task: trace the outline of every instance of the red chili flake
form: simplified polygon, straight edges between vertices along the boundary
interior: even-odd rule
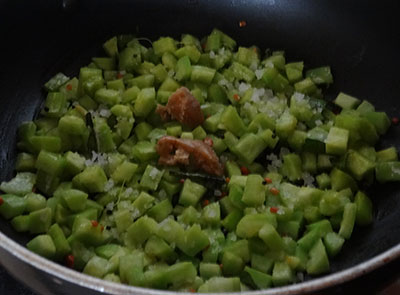
[[[102,224],[101,226],[101,232],[105,231],[104,230],[104,226]]]
[[[277,213],[279,209],[280,208],[275,207],[271,207],[270,210],[271,213]]]
[[[203,200],[203,207],[204,207],[210,204],[210,201],[208,199],[204,199],[206,200]]]
[[[124,77],[125,76],[121,73],[117,73],[117,78],[120,79]]]
[[[197,291],[193,288],[189,288],[189,292],[194,293]]]
[[[240,100],[240,96],[238,94],[234,94],[233,97],[233,98],[235,101],[239,101]]]
[[[278,195],[279,194],[279,190],[278,189],[273,187],[273,188],[270,189],[270,192],[274,195]]]
[[[247,24],[248,23],[244,20],[240,21],[239,22],[239,27],[245,27]]]
[[[66,86],[66,90],[69,91],[71,91],[73,88],[71,84],[67,84]]]
[[[98,221],[94,220],[92,220],[91,223],[93,227],[97,227],[99,225]]]
[[[185,181],[186,180],[182,178],[178,181],[183,184]]]
[[[227,192],[226,191],[222,191],[221,194],[221,196],[219,198],[221,199],[225,197],[226,195],[227,197]]]
[[[213,146],[213,140],[209,137],[205,137],[207,138],[204,138],[203,142],[211,147]]]
[[[264,179],[267,184],[271,184],[272,183],[272,179],[268,177],[265,177]]]
[[[0,206],[4,203],[4,199],[0,196]]]
[[[398,117],[393,117],[392,120],[391,119],[393,125],[398,125],[400,120]]]
[[[256,54],[258,51],[256,47],[254,47],[253,50]]]
[[[244,175],[248,175],[250,172],[248,168],[244,166],[242,166],[241,168],[240,166],[241,173]]]
[[[227,176],[225,180],[227,184],[228,183],[230,182],[230,178],[228,177]]]
[[[65,260],[66,260],[66,265],[71,268],[75,267],[74,266],[74,261],[75,259],[73,255],[71,254],[67,256]]]

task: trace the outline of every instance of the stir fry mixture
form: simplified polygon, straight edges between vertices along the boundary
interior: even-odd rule
[[[375,149],[378,140],[390,127],[391,121],[384,112],[376,111],[372,104],[341,92],[333,101],[324,100],[322,90],[334,81],[329,66],[307,69],[301,61],[287,63],[283,51],[263,52],[256,46],[242,47],[226,34],[216,29],[202,40],[186,33],[178,40],[164,36],[155,41],[125,35],[111,38],[103,46],[107,57],[96,57],[72,79],[59,72],[45,84],[47,95],[40,116],[19,126],[16,177],[1,184],[0,215],[11,222],[16,231],[32,235],[27,249],[89,275],[107,280],[141,287],[194,292],[222,292],[269,288],[298,282],[330,271],[330,264],[357,227],[370,225],[373,220],[372,202],[364,191],[376,180],[382,183],[400,180],[400,165],[395,147]]]

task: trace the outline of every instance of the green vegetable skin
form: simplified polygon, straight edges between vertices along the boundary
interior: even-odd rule
[[[400,181],[400,164],[395,146],[375,151],[377,138],[388,130],[390,122],[386,114],[377,110],[368,102],[341,92],[333,102],[342,109],[338,115],[332,114],[322,96],[322,89],[333,82],[330,66],[324,66],[304,71],[304,61],[287,62],[283,51],[276,51],[264,57],[256,47],[238,47],[233,39],[216,29],[202,40],[187,34],[179,40],[164,36],[150,44],[129,36],[114,37],[104,43],[105,57],[94,57],[89,65],[81,68],[78,77],[70,78],[59,72],[44,85],[48,92],[42,113],[35,121],[22,123],[18,131],[18,153],[15,178],[0,184],[0,215],[11,222],[16,231],[35,235],[26,246],[32,251],[90,275],[108,280],[142,287],[164,289],[174,291],[229,292],[276,287],[297,282],[296,272],[306,272],[312,276],[330,272],[330,262],[359,226],[367,226],[373,222],[373,201],[359,188],[373,183],[374,176],[381,182]],[[224,164],[226,183],[215,178],[194,176],[180,167],[158,166],[157,140],[166,135],[209,142]],[[199,102],[205,119],[204,123],[191,129],[176,121],[164,122],[155,111],[157,104],[165,105],[170,95],[181,86],[187,87]]]

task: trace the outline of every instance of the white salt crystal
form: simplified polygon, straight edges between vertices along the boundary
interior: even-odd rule
[[[216,55],[214,51],[210,51],[209,56],[211,59],[215,59]]]
[[[152,168],[152,169],[149,174],[150,178],[154,179],[152,180],[156,179],[157,176],[159,171],[158,170],[157,168]]]
[[[264,74],[265,70],[263,69],[259,69],[255,70],[255,73],[257,80],[260,80]]]

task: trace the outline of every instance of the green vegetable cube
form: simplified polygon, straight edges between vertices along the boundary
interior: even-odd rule
[[[14,178],[7,182],[1,182],[0,186],[0,190],[3,191],[8,194],[12,194],[22,196],[27,194],[28,193],[32,192],[33,186],[35,185],[36,179],[36,175],[32,173],[28,172],[19,172],[21,173],[17,173],[17,174]]]
[[[356,151],[350,150],[347,156],[346,163],[347,168],[357,180],[361,180],[374,170],[375,166],[375,163],[366,158],[362,155]]]
[[[216,202],[209,204],[210,205],[204,207],[202,213],[202,218],[204,223],[212,226],[216,226],[219,225],[220,221],[220,215],[221,215],[220,211],[220,207],[218,202]]]
[[[356,218],[357,212],[357,205],[353,203],[347,203],[344,208],[343,217],[342,221],[340,226],[339,235],[346,239],[349,239],[352,233],[354,226]]]
[[[180,194],[179,203],[185,206],[195,206],[205,193],[207,189],[203,186],[194,182],[192,182],[189,178],[185,180],[182,190]]]
[[[329,131],[328,135],[325,141],[326,147],[326,153],[328,154],[341,155],[346,153],[349,135],[349,131],[348,130],[336,127],[332,127]]]
[[[364,226],[369,224],[372,223],[373,219],[373,208],[371,200],[363,192],[359,191],[356,195],[354,201],[357,207],[356,218],[356,223],[359,225]]]
[[[49,229],[48,233],[51,237],[56,249],[56,251],[55,255],[58,260],[61,260],[65,258],[65,256],[71,253],[71,248],[60,226],[56,223],[49,228]]]
[[[86,207],[86,199],[88,198],[88,194],[82,191],[74,189],[70,189],[68,190],[64,190],[61,192],[61,196],[67,204],[68,208],[74,212],[78,212],[83,211]]]
[[[209,238],[207,236],[201,229],[199,225],[194,225],[185,231],[184,235],[182,240],[178,241],[177,245],[179,249],[183,251],[186,255],[193,256],[194,256],[199,252],[205,248],[210,244]]]
[[[30,251],[34,252],[39,255],[50,259],[53,258],[56,253],[56,248],[52,239],[49,235],[38,235],[29,242],[27,243],[27,247]]]
[[[173,208],[171,202],[167,199],[165,199],[163,200],[152,207],[147,213],[148,216],[153,218],[154,219],[158,222],[160,222],[164,220],[169,215],[170,215],[173,210]]]
[[[323,239],[326,250],[329,256],[332,257],[338,254],[340,251],[345,241],[345,239],[343,238],[338,234],[334,232],[330,232],[325,235]]]
[[[138,167],[137,163],[133,163],[128,161],[123,161],[120,165],[119,164],[111,175],[111,177],[114,181],[116,183],[125,183],[130,181],[136,171]]]
[[[4,218],[9,219],[22,214],[24,212],[27,205],[27,200],[22,197],[21,197],[14,195],[9,194],[5,194],[1,196],[2,200],[0,207],[0,213]]]
[[[97,165],[86,167],[84,171],[77,175],[73,178],[73,184],[83,188],[90,193],[103,192],[106,184],[107,182],[107,178],[104,171],[100,166]]]
[[[142,216],[142,217],[135,221],[127,230],[127,234],[125,242],[128,246],[136,246],[141,244],[145,242],[152,234],[156,232],[157,228],[157,224],[153,219],[146,216]]]
[[[50,227],[51,226],[52,218],[52,210],[49,208],[42,208],[44,209],[37,210],[29,214],[29,229],[30,233],[34,234],[41,233],[46,233]]]
[[[156,104],[156,99],[155,101],[156,96],[155,89],[153,88],[145,88],[140,91],[135,101],[133,110],[135,115],[139,117],[147,117],[151,111],[155,108]]]
[[[330,268],[329,261],[324,245],[321,239],[319,239],[311,249],[309,253],[310,257],[310,259],[308,260],[306,269],[308,273],[312,275],[316,275],[328,272]]]
[[[88,262],[83,270],[83,273],[96,277],[101,278],[105,276],[108,272],[109,265],[109,261],[103,258],[97,256],[93,256]]]
[[[137,198],[133,203],[133,207],[137,209],[133,213],[133,218],[135,219],[141,216],[152,207],[155,199],[154,197],[144,192],[141,192],[139,196]]]
[[[147,241],[144,249],[147,254],[158,257],[159,258],[171,263],[175,261],[176,259],[176,254],[170,246],[162,239],[156,236],[151,236],[153,237],[150,237],[148,241]]]
[[[235,254],[228,251],[225,251],[222,257],[222,262],[223,268],[222,266],[222,271],[225,276],[235,276],[239,275],[244,268],[245,265],[243,259],[239,256]]]
[[[156,190],[163,175],[164,174],[164,170],[160,170],[155,167],[151,165],[147,165],[140,182],[140,186],[144,188],[145,189],[153,190],[155,191]]]
[[[27,232],[29,229],[29,216],[27,215],[18,215],[11,220],[11,224],[16,231],[19,232]]]
[[[256,174],[250,174],[247,178],[246,184],[242,198],[242,202],[249,206],[255,207],[263,204],[265,200],[265,195],[266,189],[264,185],[263,184],[263,179],[260,175]]]
[[[268,247],[269,249],[273,251],[277,251],[283,248],[283,243],[282,239],[278,233],[272,225],[267,223],[268,224],[263,225],[258,234],[259,236],[264,242]]]
[[[222,275],[220,274],[222,274],[220,265],[213,263],[207,263],[201,262],[199,266],[199,268],[200,276],[205,279],[208,279],[212,277],[217,277]]]
[[[45,208],[46,206],[46,198],[40,194],[30,193],[25,196],[26,202],[26,211],[31,212],[41,209]]]
[[[293,281],[294,279],[294,275],[292,270],[288,264],[284,262],[275,262],[272,274],[272,281],[274,286],[280,286],[285,285]]]
[[[162,53],[169,52],[174,53],[176,50],[176,41],[173,39],[169,37],[162,37],[157,40],[158,41],[153,42],[153,46],[154,52],[155,54],[160,56],[164,54]]]
[[[159,236],[169,243],[175,243],[180,240],[183,239],[184,234],[184,230],[182,226],[174,220],[169,218],[161,222],[158,226],[156,233]]]
[[[240,292],[241,290],[241,286],[240,279],[237,277],[228,278],[220,277],[213,277],[215,278],[211,278],[199,287],[198,292],[201,293],[222,292]]]
[[[342,92],[340,92],[334,101],[334,103],[344,109],[353,109],[359,105],[360,101],[360,100],[354,97],[349,95]]]
[[[254,237],[259,234],[258,233],[261,228],[266,224],[270,224],[276,227],[277,223],[276,218],[274,215],[267,213],[259,214],[261,213],[258,214],[249,214],[244,216],[239,222],[236,228],[236,232],[237,236],[244,238],[249,238]]]

